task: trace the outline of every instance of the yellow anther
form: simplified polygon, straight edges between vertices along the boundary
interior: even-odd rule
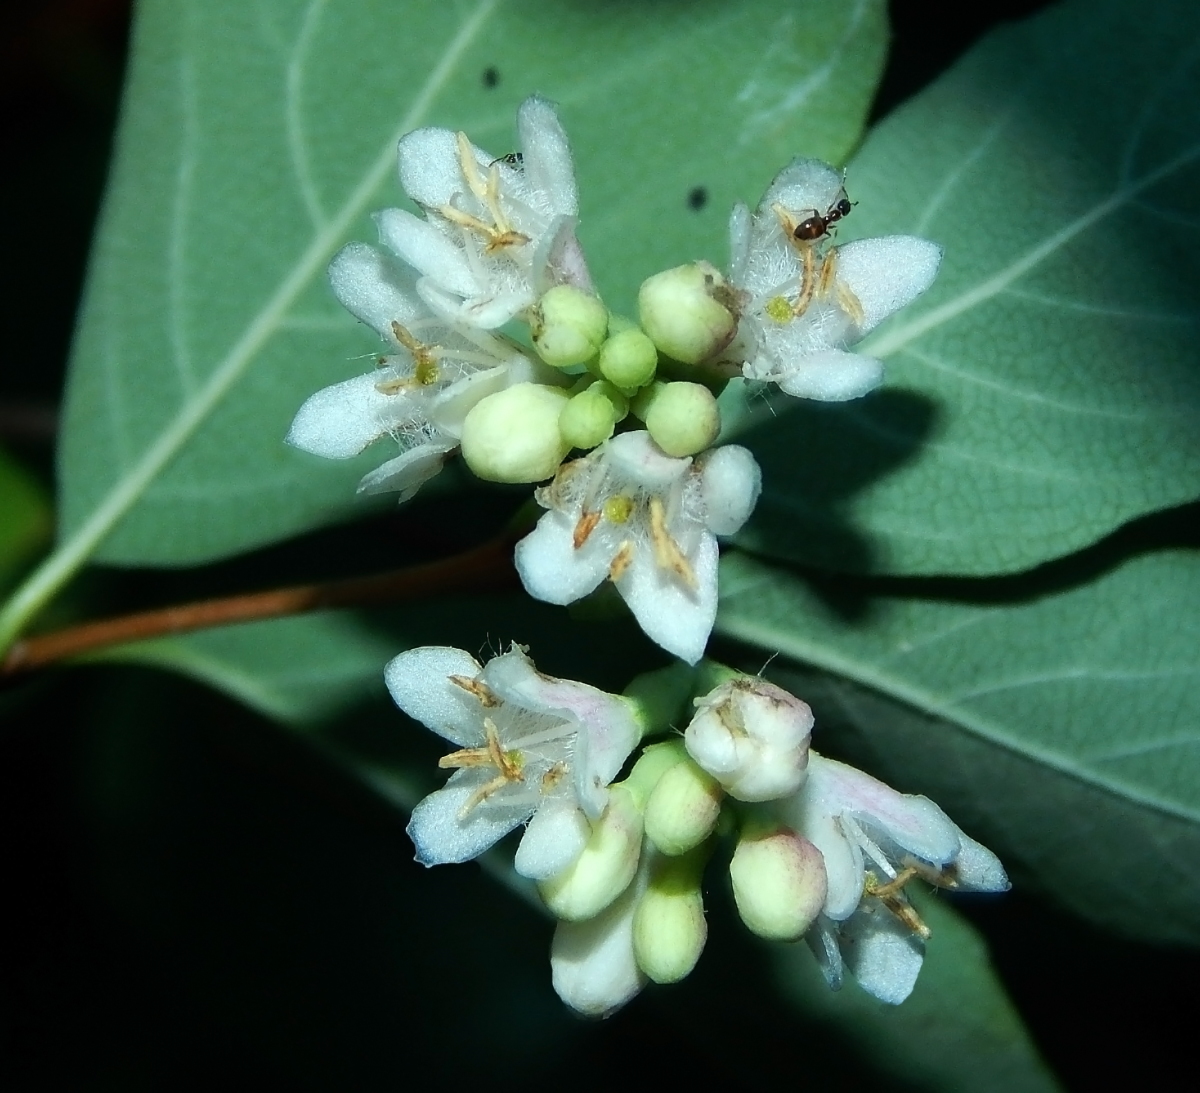
[[[650,528],[656,563],[660,568],[668,570],[673,573],[690,589],[696,589],[698,583],[694,572],[686,556],[667,530],[664,506],[660,498],[654,497],[649,504]]]
[[[634,544],[626,539],[622,544],[610,562],[609,571],[609,579],[615,583],[620,580],[627,570],[633,559],[634,553]]]
[[[599,523],[602,515],[600,511],[583,512],[573,531],[573,543],[574,549],[580,549],[586,542]]]
[[[891,880],[881,884],[874,873],[867,872],[864,881],[864,895],[879,899],[883,906],[907,928],[923,940],[929,940],[932,932],[909,902],[904,893],[905,886],[913,879],[922,874],[915,866],[906,866]]]
[[[501,700],[483,682],[468,676],[455,674],[448,677],[449,681],[454,685],[472,694],[486,708],[493,708],[501,704]]]

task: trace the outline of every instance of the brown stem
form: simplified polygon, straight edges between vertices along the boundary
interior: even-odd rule
[[[514,575],[511,559],[512,535],[505,534],[451,558],[366,577],[290,587],[191,603],[81,624],[15,642],[0,666],[0,678],[7,678],[100,648],[170,634],[187,632],[231,623],[285,616],[321,609],[367,605],[428,596],[442,592],[504,588],[512,584]]]

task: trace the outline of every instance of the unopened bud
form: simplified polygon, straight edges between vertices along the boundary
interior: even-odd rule
[[[704,853],[694,853],[684,858],[660,858],[652,865],[650,882],[637,904],[633,925],[634,952],[638,966],[651,980],[660,983],[678,982],[690,973],[702,953],[707,937],[707,930],[700,881],[704,860]]]
[[[736,332],[737,324],[733,294],[718,271],[708,263],[702,261],[658,273],[645,281],[639,291],[639,310],[642,327],[660,351],[670,357],[687,364],[698,364],[710,358],[728,345]]]
[[[571,447],[588,450],[595,447],[612,436],[616,423],[624,417],[628,407],[628,401],[612,384],[599,380],[572,397],[563,408],[559,421],[559,426],[565,443]]]
[[[559,389],[532,383],[520,383],[484,398],[470,410],[463,422],[461,440],[463,456],[471,470],[480,478],[489,481],[508,483],[538,482],[552,477],[569,450],[559,429],[559,418],[569,396]]]
[[[598,298],[571,285],[559,285],[547,290],[535,308],[531,329],[534,345],[543,361],[555,367],[567,367],[583,363],[595,356],[604,340],[608,325],[608,311]]]
[[[607,1016],[633,998],[645,984],[647,978],[636,963],[633,941],[634,910],[639,893],[635,884],[597,916],[580,922],[559,921],[553,936],[550,951],[553,987],[563,1001],[576,1011],[595,1018]]]
[[[596,915],[615,900],[627,888],[637,869],[643,832],[642,817],[634,796],[625,785],[617,784],[610,787],[609,800],[604,813],[593,825],[592,834],[580,855],[571,866],[562,873],[539,884],[539,890],[548,909],[558,918],[573,921],[588,919]]]
[[[614,385],[625,390],[643,387],[653,379],[657,368],[658,354],[654,342],[640,328],[632,327],[610,335],[600,349],[598,365],[601,374]]]
[[[717,781],[690,759],[686,758],[663,773],[648,800],[645,813],[645,832],[648,839],[664,854],[673,856],[683,854],[700,845],[712,832],[719,818],[724,792]]]
[[[785,827],[777,827],[740,839],[729,866],[735,900],[740,916],[751,931],[768,940],[792,941],[802,936],[810,927],[823,907],[827,892],[827,877],[821,853],[808,839]]]
[[[756,802],[777,799],[794,793],[804,782],[807,771],[810,735],[814,720],[809,705],[758,677],[742,676],[726,682],[695,702],[698,711],[684,733],[685,746],[692,758],[738,800]]]
[[[634,405],[639,417],[643,420],[652,439],[666,454],[679,458],[696,454],[711,446],[720,432],[721,420],[716,398],[706,386],[690,382],[654,383]]]

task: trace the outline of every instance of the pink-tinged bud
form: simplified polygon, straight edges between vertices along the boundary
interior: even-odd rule
[[[758,677],[741,676],[722,684],[694,703],[699,710],[685,732],[686,751],[736,799],[753,803],[792,795],[805,783],[813,716],[807,704]]]
[[[739,842],[730,863],[730,872],[736,904],[743,921],[752,932],[768,940],[792,941],[801,937],[815,921],[823,906],[827,891],[827,880],[822,855],[809,840],[786,827],[778,827],[759,834],[748,835]]]

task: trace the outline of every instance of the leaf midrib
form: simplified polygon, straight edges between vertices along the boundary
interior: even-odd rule
[[[313,238],[292,269],[190,401],[186,402],[139,459],[109,490],[87,519],[66,538],[15,594],[0,615],[0,649],[6,648],[29,620],[82,565],[241,378],[268,339],[278,329],[291,306],[326,263],[329,256],[384,181],[394,162],[396,144],[403,134],[418,126],[462,56],[501,0],[482,0],[461,24],[404,117],[340,209]]]

